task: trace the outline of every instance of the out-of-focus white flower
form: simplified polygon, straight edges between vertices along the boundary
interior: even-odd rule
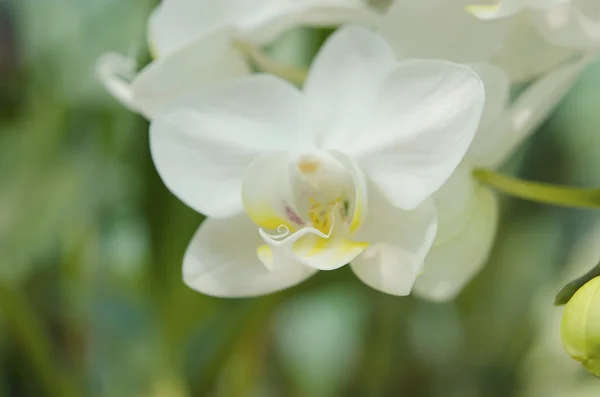
[[[482,19],[491,19],[502,18],[514,15],[526,10],[544,10],[559,4],[570,3],[570,0],[500,0],[492,4],[476,4],[468,6],[467,10]]]
[[[502,164],[510,155],[545,119],[572,85],[583,70],[595,57],[591,54],[558,69],[541,78],[521,94],[513,103],[509,102],[510,81],[501,68],[489,65],[474,65],[475,69],[483,81],[486,93],[486,104],[480,127],[469,150],[460,165],[442,188],[434,195],[438,214],[438,233],[432,249],[425,259],[425,270],[416,283],[414,292],[423,297],[434,300],[446,300],[454,298],[462,289],[480,270],[486,262],[494,241],[498,217],[498,205],[492,192],[475,181],[472,176],[473,170],[478,167],[494,169]]]
[[[347,22],[367,20],[372,17],[371,11],[362,0],[164,0],[150,16],[148,30],[149,42],[154,61],[136,74],[136,63],[127,56],[114,53],[105,54],[98,62],[97,73],[109,92],[129,108],[151,118],[170,101],[186,92],[191,92],[206,85],[249,74],[250,70],[243,55],[235,48],[234,41],[239,40],[257,45],[267,44],[283,32],[301,25],[322,26],[332,26]]]
[[[513,82],[521,82],[530,81],[543,74],[580,55],[576,49],[562,47],[549,43],[529,19],[525,17],[507,17],[484,20],[467,11],[474,2],[470,0],[422,0],[418,1],[396,1],[381,20],[382,31],[400,57],[440,58],[462,63],[496,63],[505,69]]]
[[[600,2],[593,0],[571,0],[569,1],[563,1],[553,6],[539,12],[532,13],[532,21],[542,34],[552,43],[562,46],[588,49],[593,48],[597,49],[600,48]]]
[[[510,17],[522,12],[547,40],[555,44],[561,46],[587,49],[600,47],[600,3],[596,0],[503,0],[495,5],[475,5],[468,8],[470,12],[482,19],[494,19]]]
[[[461,63],[486,62],[501,50],[512,27],[512,22],[502,20],[484,21],[467,12],[465,8],[473,2],[466,0],[422,0],[418,1],[395,1],[381,20],[381,30],[399,56],[407,58],[415,57],[422,58],[434,58],[445,59]]]
[[[408,295],[435,237],[437,226],[435,209],[428,197],[446,181],[466,152],[478,126],[485,98],[481,81],[470,67],[439,60],[397,61],[393,51],[381,37],[367,29],[353,26],[340,29],[327,41],[314,62],[302,92],[283,80],[267,75],[248,76],[203,91],[176,104],[153,120],[150,131],[152,155],[159,173],[172,192],[191,207],[208,216],[193,238],[184,257],[183,271],[185,283],[202,293],[218,296],[255,296],[292,286],[320,270],[332,270],[350,262],[354,273],[365,283],[389,294]]]

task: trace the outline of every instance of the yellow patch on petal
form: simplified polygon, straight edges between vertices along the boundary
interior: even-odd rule
[[[369,247],[369,242],[355,242],[344,238],[336,247],[334,251],[334,255],[332,259],[336,261],[340,260],[344,258],[352,258],[346,261],[349,262],[364,251],[365,249]]]
[[[478,4],[473,5],[466,6],[466,11],[480,18],[487,19],[497,17],[500,10],[500,4],[488,5]]]
[[[279,215],[274,209],[263,203],[248,203],[247,200],[244,204],[247,214],[255,224],[265,229],[277,229],[283,226],[287,227],[290,231],[294,231],[294,226],[292,226],[290,222]]]
[[[318,171],[320,167],[320,162],[316,159],[309,157],[304,157],[306,158],[301,158],[298,162],[298,170],[305,174],[310,174],[314,173]]]
[[[369,245],[369,243],[363,242],[356,242],[343,237],[334,237],[327,239],[314,235],[307,235],[298,240],[293,247],[293,251],[303,262],[320,269],[334,269],[348,263],[365,250]]]
[[[273,267],[273,253],[270,247],[266,244],[259,246],[256,251],[257,255],[259,259],[268,269],[272,269]]]
[[[358,197],[357,200],[355,204],[354,215],[353,213],[352,221],[349,228],[351,233],[355,233],[361,225],[362,218],[363,204],[362,200]]]

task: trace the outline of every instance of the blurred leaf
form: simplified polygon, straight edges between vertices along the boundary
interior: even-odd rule
[[[135,57],[146,49],[146,20],[156,0],[130,1],[108,0],[99,1],[65,0],[41,1],[37,0],[19,0],[16,4],[15,9],[20,29],[19,36],[23,45],[24,59],[34,67],[36,80],[39,85],[51,82],[61,97],[74,101],[86,101],[98,104],[100,100],[117,108],[117,103],[103,89],[95,76],[95,62],[102,53],[110,51],[128,53]]]
[[[345,286],[325,287],[297,297],[284,303],[278,310],[275,318],[276,346],[289,377],[295,380],[299,387],[302,395],[313,396],[335,396],[353,374],[361,354],[359,343],[366,332],[368,306],[361,288]]]
[[[40,380],[46,389],[49,396],[58,397],[76,397],[81,395],[78,386],[65,369],[56,359],[49,335],[47,331],[39,320],[27,297],[20,292],[0,282],[0,312],[18,341],[23,353],[35,371],[35,379]]]

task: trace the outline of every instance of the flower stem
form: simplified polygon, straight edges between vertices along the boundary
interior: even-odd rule
[[[547,204],[577,208],[596,209],[600,209],[600,189],[592,189],[574,188],[549,184],[521,180],[517,178],[507,176],[490,170],[480,169],[476,169],[473,173],[473,177],[480,182],[506,194],[526,200]]]
[[[272,74],[282,78],[296,85],[301,85],[304,81],[308,73],[307,69],[287,65],[280,63],[272,58],[261,49],[249,43],[241,41],[236,41],[235,45],[259,71]]]
[[[582,276],[572,281],[565,286],[561,290],[557,295],[555,299],[555,305],[560,306],[566,304],[579,289],[588,282],[595,278],[600,276],[600,264],[598,264],[588,272]]]

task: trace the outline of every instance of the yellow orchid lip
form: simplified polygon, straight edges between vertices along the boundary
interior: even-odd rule
[[[268,234],[260,228],[259,232],[266,244],[257,247],[257,256],[268,270],[273,270],[277,262],[283,263],[290,260],[298,261],[308,266],[323,270],[332,270],[348,263],[367,248],[369,244],[365,242],[355,242],[345,237],[345,233],[335,234],[336,226],[336,215],[339,219],[345,209],[340,208],[340,200],[336,200],[335,204],[330,204],[325,211],[321,211],[321,205],[316,203],[317,212],[312,214],[313,220],[313,226],[303,228],[292,234],[285,225],[280,225],[278,229],[280,233],[276,235]]]
[[[328,239],[321,238],[320,236],[308,235],[295,242],[293,248],[293,252],[303,261],[319,260],[319,256],[327,257],[327,265],[316,266],[322,270],[334,269],[345,264],[369,247],[369,242],[356,242],[342,236],[333,236]]]

